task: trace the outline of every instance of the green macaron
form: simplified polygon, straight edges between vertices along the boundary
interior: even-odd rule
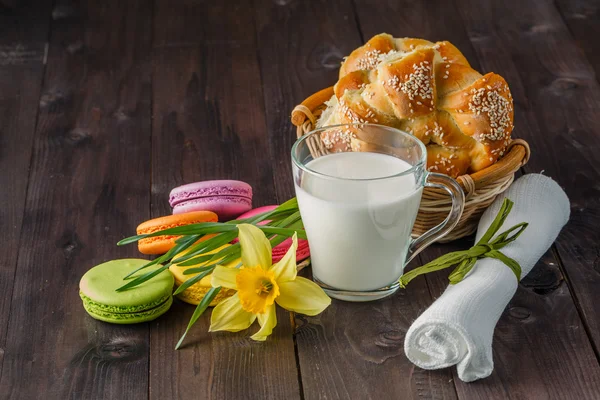
[[[85,309],[93,318],[107,322],[119,324],[130,324],[144,322],[153,320],[167,311],[173,302],[172,293],[174,280],[170,272],[166,270],[138,286],[118,293],[116,289],[128,282],[122,279],[132,271],[146,264],[149,260],[139,259],[118,259],[101,264],[87,271],[80,281],[80,295]],[[140,271],[133,275],[131,279],[161,267],[160,265],[155,265]]]

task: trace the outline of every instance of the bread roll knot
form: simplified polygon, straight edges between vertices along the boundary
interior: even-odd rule
[[[342,63],[338,81],[334,87],[334,93],[317,123],[317,127],[353,123],[376,123],[401,129],[420,139],[427,147],[427,168],[431,171],[443,173],[455,177],[481,170],[493,164],[507,151],[513,126],[514,109],[511,93],[505,80],[495,73],[481,74],[472,68],[461,52],[448,41],[434,43],[420,39],[407,38],[397,39],[388,34],[379,34],[351,53]],[[324,131],[321,138],[326,148],[331,152],[351,151],[361,149],[353,130],[338,128]]]

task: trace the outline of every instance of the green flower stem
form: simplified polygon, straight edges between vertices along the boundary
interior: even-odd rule
[[[399,281],[401,287],[405,288],[407,284],[417,276],[447,268],[455,265],[459,265],[455,269],[449,276],[450,284],[455,284],[463,280],[466,275],[470,272],[475,265],[476,261],[483,258],[494,258],[500,260],[512,270],[519,282],[521,275],[521,267],[516,261],[508,257],[499,251],[503,247],[517,239],[527,227],[528,223],[523,222],[514,226],[500,234],[493,240],[491,240],[502,226],[510,212],[514,204],[510,199],[505,199],[501,207],[499,212],[488,229],[475,246],[467,250],[454,252],[446,254],[420,267],[414,269],[404,274]]]
[[[216,288],[211,288],[203,298],[196,308],[192,316],[184,333],[176,345],[175,350],[178,350],[185,338],[187,334],[191,328],[197,321],[220,291],[221,287]]]

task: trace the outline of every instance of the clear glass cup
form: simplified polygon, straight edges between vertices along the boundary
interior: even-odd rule
[[[331,297],[349,301],[369,301],[389,296],[399,288],[398,280],[407,264],[422,250],[451,231],[459,221],[464,207],[464,193],[456,181],[446,175],[428,172],[426,168],[426,149],[422,142],[410,134],[394,128],[373,124],[350,124],[326,127],[315,130],[298,139],[292,148],[293,177],[301,215],[310,245],[313,278]],[[452,209],[443,222],[414,240],[411,235],[423,189],[427,186],[446,190],[452,198]],[[331,148],[333,137],[341,138],[338,144]]]

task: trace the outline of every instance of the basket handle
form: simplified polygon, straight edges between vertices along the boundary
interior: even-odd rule
[[[306,99],[298,106],[296,106],[292,112],[291,119],[293,124],[297,127],[301,126],[308,117],[314,125],[316,119],[313,114],[313,111],[332,97],[334,92],[333,86],[330,87],[315,93]]]
[[[467,199],[473,194],[477,188],[488,185],[490,183],[498,180],[517,171],[519,168],[527,163],[530,157],[530,148],[528,143],[522,139],[513,139],[507,148],[507,153],[496,163],[482,170],[469,175],[468,174],[460,176],[457,179],[465,191]]]

